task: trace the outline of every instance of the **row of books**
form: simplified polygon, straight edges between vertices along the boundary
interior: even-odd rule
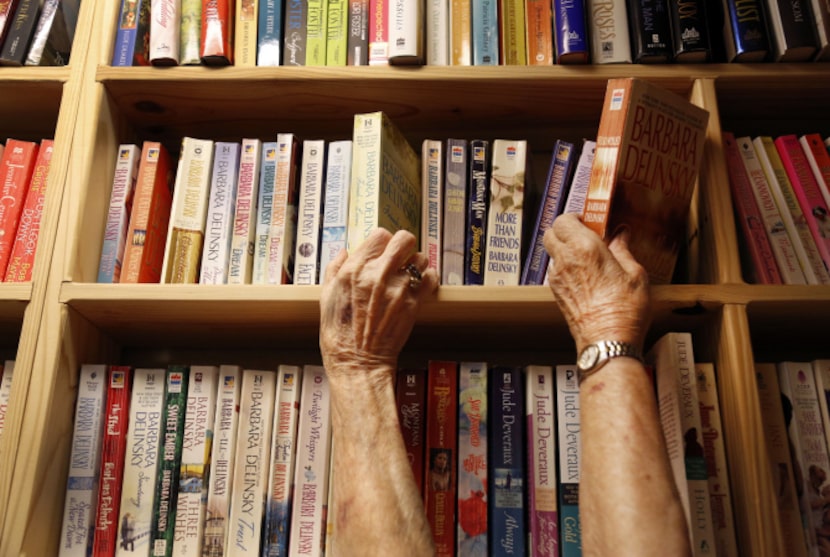
[[[773,475],[772,479],[787,555],[795,557],[824,554],[830,540],[830,483],[830,458],[827,453],[830,442],[830,415],[827,410],[830,399],[830,359],[819,359],[810,361],[755,362],[755,371],[766,444]]]
[[[2,436],[10,399],[15,360],[5,360],[0,366],[0,436]]]
[[[744,267],[750,270],[754,282],[766,284],[830,284],[830,138],[824,140],[820,134],[769,136],[736,136],[730,132],[724,132],[723,140],[734,207],[746,249],[741,251],[745,255]]]
[[[0,66],[62,66],[68,64],[80,7],[80,0],[8,0],[0,3]]]
[[[5,146],[0,145],[0,172],[2,176],[0,191],[3,201],[0,205],[0,267],[4,282],[31,282],[34,258],[38,240],[53,149],[53,140],[45,139],[38,143],[13,139],[8,139]]]

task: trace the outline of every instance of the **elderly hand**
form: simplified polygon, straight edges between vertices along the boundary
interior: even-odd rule
[[[349,257],[344,250],[328,267],[321,296],[320,346],[324,365],[330,377],[334,378],[346,375],[379,373],[385,376],[396,369],[398,357],[412,330],[420,302],[438,287],[438,277],[435,269],[427,269],[428,259],[424,254],[416,253],[416,239],[410,232],[400,231],[392,235],[388,230],[378,228]],[[421,284],[414,289],[410,284],[410,276],[403,268],[410,262],[423,274]]]
[[[615,340],[629,342],[642,349],[650,318],[650,303],[647,273],[628,251],[628,232],[616,235],[607,247],[597,234],[583,225],[574,213],[558,216],[544,237],[545,246],[552,260],[549,276],[549,283],[557,302],[567,321],[579,353],[585,346],[600,340]]]

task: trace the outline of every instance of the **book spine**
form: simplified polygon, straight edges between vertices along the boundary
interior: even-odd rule
[[[587,7],[589,11],[588,20],[590,47],[590,59],[593,64],[632,63],[629,28],[627,16],[627,8],[625,0],[587,0]]]
[[[632,58],[635,63],[658,63],[669,62],[671,58],[670,46],[671,36],[669,17],[666,0],[635,0],[629,4],[628,12],[630,32],[632,44]]]
[[[555,557],[559,556],[557,501],[556,447],[555,380],[552,366],[538,365],[528,365],[525,370],[525,385],[527,428],[528,509],[529,553],[541,557]]]
[[[266,518],[264,532],[263,557],[279,557],[287,555],[294,487],[294,466],[297,450],[297,436],[302,375],[300,366],[279,365],[277,382],[277,403],[272,434],[268,494],[266,502]]]
[[[9,21],[13,14],[16,8],[17,0],[0,0],[0,44],[2,43],[10,25]]]
[[[345,66],[347,62],[348,40],[348,18],[349,0],[328,0],[326,16],[327,20],[326,45],[326,66]]]
[[[377,219],[375,213],[367,211],[367,205],[370,193],[376,191],[379,170],[381,127],[381,113],[358,114],[354,116],[353,129],[352,172],[350,184],[348,225],[346,237],[347,241],[347,249],[351,253],[367,238],[376,225]]]
[[[40,148],[37,143],[12,139],[8,139],[0,164],[0,196],[4,201],[0,205],[0,271],[5,274],[11,255],[13,246],[23,207],[32,178]]]
[[[228,65],[234,62],[232,43],[232,29],[234,25],[235,11],[235,0],[202,0],[203,4],[202,9],[200,52],[202,62],[206,65]]]
[[[387,0],[369,0],[369,29],[368,34],[369,56],[369,65],[387,65],[389,53],[388,35],[389,29],[389,5]]]
[[[581,528],[578,503],[579,495],[581,449],[581,425],[579,389],[576,366],[570,365],[557,365],[555,369],[556,377],[556,390],[558,418],[557,423],[557,433],[559,481],[558,487],[559,509],[559,522],[561,553],[563,557],[581,557]]]
[[[525,3],[521,0],[499,0],[499,32],[501,51],[501,65],[527,65],[527,54],[525,36]]]
[[[59,551],[59,557],[86,557],[91,552],[94,533],[95,513],[99,476],[106,388],[106,365],[83,364],[79,377],[71,447]]]
[[[815,21],[809,3],[798,0],[767,0],[770,31],[775,52],[775,61],[782,62],[798,62],[810,60],[814,55],[818,47],[816,34]]]
[[[207,505],[205,514],[203,547],[209,555],[217,554],[222,555],[228,538],[231,488],[234,480],[235,462],[234,458],[239,418],[239,411],[241,394],[242,376],[239,366],[220,365],[216,399],[217,401],[213,429],[213,439],[211,453],[211,468],[208,483]]]
[[[526,0],[526,28],[527,60],[529,65],[550,65],[554,63],[552,19],[552,2],[543,0]]]
[[[180,33],[181,23],[181,0],[151,0],[151,8],[149,56],[151,64],[161,66],[168,66],[177,65],[179,61]]]
[[[52,27],[59,4],[59,0],[44,0],[41,7],[40,15],[38,20],[25,57],[24,65],[31,66],[35,66],[40,65],[43,57],[44,49]]]
[[[368,39],[369,27],[369,0],[348,0],[348,25],[347,48],[347,65],[355,66],[360,65],[368,65],[369,61],[369,53]]]
[[[728,62],[758,62],[765,61],[769,55],[771,47],[764,4],[763,0],[723,0],[725,48]]]
[[[284,40],[283,65],[290,66],[302,66],[306,64],[307,49],[306,40],[307,18],[307,2],[304,0],[287,0],[285,7],[285,23]]]
[[[556,52],[556,64],[587,64],[589,60],[590,47],[585,9],[585,4],[583,0],[553,0],[553,12],[554,28],[553,33]]]
[[[468,66],[472,64],[472,53],[471,0],[450,0],[449,21],[449,37],[450,55],[449,64],[457,66],[461,65]]]
[[[42,140],[35,163],[24,205],[21,212],[14,241],[5,274],[4,282],[27,282],[32,280],[32,273],[36,250],[43,213],[48,176],[53,149],[53,140]]]
[[[295,257],[294,284],[310,285],[319,284],[319,267],[321,215],[326,154],[325,142],[321,140],[304,140],[303,145],[303,150],[300,177],[300,186],[297,223],[297,235]]]
[[[448,66],[450,59],[449,32],[450,20],[450,0],[428,0],[425,7],[426,65]],[[497,55],[494,64],[499,63]],[[485,0],[491,2],[494,0]],[[496,46],[496,55],[498,51]]]
[[[493,142],[492,169],[489,188],[490,202],[486,234],[487,248],[485,258],[484,285],[516,286],[520,283],[521,267],[524,193],[526,170],[526,155],[527,145],[525,140],[507,140],[497,139]]]
[[[584,209],[585,201],[590,181],[592,167],[594,159],[596,147],[596,142],[591,140],[583,139],[580,155],[573,173],[573,178],[568,193],[564,208],[562,213],[576,213],[581,215]]]
[[[805,156],[810,166],[825,202],[830,206],[830,153],[824,144],[820,134],[816,133],[803,135],[798,139],[803,148]]]
[[[458,366],[456,362],[448,361],[432,361],[428,363],[426,417],[425,492],[425,505],[428,522],[432,531],[437,557],[452,557],[455,553],[455,531],[456,525],[455,500],[457,489],[457,415],[456,406],[458,399]]]
[[[472,0],[472,64],[477,66],[484,65],[499,65],[499,29],[498,6],[497,0]]]
[[[328,0],[307,0],[306,48],[306,60],[305,64],[309,66],[326,66],[327,16],[327,8]]]
[[[488,187],[490,180],[490,157],[489,142],[485,140],[472,140],[470,146],[470,173],[466,228],[464,276],[464,284],[480,285],[484,283],[484,264],[486,252],[486,230],[490,197]]]
[[[179,65],[198,65],[201,61],[200,51],[202,8],[202,0],[181,0],[180,46],[179,49]]]
[[[457,506],[458,510],[457,541],[457,555],[485,557],[488,555],[488,525],[486,512],[488,501],[488,439],[487,434],[488,414],[488,397],[487,364],[483,362],[462,362],[459,366],[458,393],[458,447]]]
[[[321,241],[319,283],[323,282],[328,264],[336,258],[340,251],[346,248],[346,235],[348,220],[352,154],[352,140],[342,140],[329,143],[326,179]]]
[[[100,283],[119,283],[129,220],[137,178],[140,155],[140,150],[136,145],[128,144],[119,145],[105,230],[97,280]]]
[[[420,249],[428,258],[428,266],[436,270],[439,277],[441,276],[442,237],[443,195],[444,190],[443,179],[444,175],[443,162],[443,145],[441,140],[425,139],[422,145],[422,170],[421,174],[423,203],[421,207],[421,242]]]
[[[234,39],[234,50],[235,56],[234,65],[241,67],[255,67],[256,65],[258,16],[259,4],[257,0],[236,0],[235,24],[233,33]]]
[[[424,3],[405,0],[389,0],[389,63],[399,65],[422,65],[424,61]],[[469,14],[466,20],[469,24]]]
[[[448,139],[446,146],[445,173],[443,199],[443,226],[442,239],[443,247],[441,260],[442,284],[451,285],[462,285],[464,281],[465,221],[467,210],[468,168],[469,167],[467,141],[462,139]]]
[[[226,557],[259,557],[260,551],[270,457],[270,446],[276,391],[276,372],[246,369],[242,375],[242,390],[239,413],[239,429],[235,454],[236,463],[241,464],[233,478],[229,523],[225,553]]]
[[[146,35],[149,39],[149,29],[145,26],[149,21],[149,8],[150,0],[122,0],[111,66],[131,66],[140,62],[145,65],[149,63],[144,54],[144,47],[141,41]]]
[[[38,0],[19,0],[7,23],[8,28],[5,32],[5,36],[0,51],[0,65],[11,66],[22,66],[32,37],[34,32],[40,10],[40,4]]]
[[[165,369],[138,368],[134,371],[127,439],[127,451],[124,468],[118,523],[118,546],[116,550],[116,557],[126,557],[134,553],[136,545],[145,547],[148,556],[150,552],[155,494],[155,481],[158,469],[158,461],[162,428],[162,416],[165,397]]]
[[[522,271],[521,284],[526,285],[537,285],[542,284],[547,271],[549,256],[544,246],[543,239],[545,233],[552,225],[555,218],[562,213],[571,178],[575,154],[573,143],[561,140],[557,140],[554,146],[543,199],[539,207]]]
[[[179,479],[176,488],[178,493],[175,514],[175,524],[172,549],[174,557],[201,557],[208,483],[210,478],[212,442],[216,407],[218,366],[195,365],[191,367],[188,381],[186,413],[184,420]]]
[[[282,14],[283,0],[264,0],[260,5],[258,17],[258,28],[256,62],[256,66],[279,66],[281,62],[281,51],[283,31],[283,19]]]
[[[4,364],[2,377],[0,377],[0,436],[4,428],[5,420],[7,414],[11,391],[12,382],[14,367],[14,360],[6,360]]]
[[[818,51],[814,58],[815,61],[827,61],[830,57],[830,6],[822,0],[811,0],[812,14],[815,20],[816,36],[818,47]]]
[[[424,497],[424,468],[426,421],[426,390],[427,374],[425,369],[399,369],[397,373],[396,390],[396,403],[401,431],[406,451],[420,495]]]
[[[277,160],[270,230],[268,268],[268,284],[290,284],[292,272],[294,240],[296,220],[297,199],[296,182],[296,163],[297,141],[295,135],[280,133],[278,139]]]
[[[676,63],[699,62],[708,62],[711,55],[708,21],[705,2],[701,0],[669,0],[668,5],[673,41],[673,58]]]
[[[261,153],[262,145],[260,139],[243,139],[239,165],[239,177],[235,200],[232,204],[232,221],[230,253],[227,278],[228,284],[250,284],[252,280],[255,236],[257,219],[257,204]]]
[[[216,142],[205,230],[205,237],[201,261],[199,283],[204,284],[224,284],[228,282],[228,270],[233,232],[232,214],[237,195],[237,178],[240,174],[240,144],[235,142]]]
[[[273,205],[273,198],[276,172],[277,150],[277,142],[266,142],[262,144],[262,149],[259,174],[260,180],[258,191],[257,218],[255,237],[254,256],[251,283],[256,284],[267,284],[267,270],[270,236],[270,228]]]
[[[331,439],[330,393],[328,379],[322,366],[306,365],[303,370],[302,388],[297,438],[297,449],[294,480],[295,490],[292,506],[291,531],[289,537],[289,556],[293,557],[304,556],[321,557],[324,553],[323,543],[325,539]]]

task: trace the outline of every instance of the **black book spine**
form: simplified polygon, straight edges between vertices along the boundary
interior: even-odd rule
[[[635,0],[628,4],[628,11],[633,61],[637,63],[661,63],[671,61],[671,37],[669,17],[666,0]]]

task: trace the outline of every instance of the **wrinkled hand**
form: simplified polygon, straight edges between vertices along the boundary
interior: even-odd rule
[[[615,236],[607,247],[597,234],[582,224],[575,214],[565,214],[557,218],[544,237],[545,247],[552,259],[552,266],[549,273],[549,283],[557,302],[567,321],[576,345],[578,353],[587,345],[600,340],[616,340],[630,342],[642,349],[650,318],[650,303],[647,273],[628,251],[628,234],[624,232]]]
[[[412,330],[420,302],[438,287],[438,277],[435,269],[427,269],[428,259],[424,254],[416,253],[416,239],[410,232],[398,231],[394,236],[386,229],[376,229],[350,256],[344,251],[328,265],[321,297],[320,347],[324,366],[332,379],[342,375],[374,373],[388,374],[396,369],[398,357]],[[408,263],[412,263],[422,272],[422,284],[417,288],[410,288],[410,276],[402,268]]]

